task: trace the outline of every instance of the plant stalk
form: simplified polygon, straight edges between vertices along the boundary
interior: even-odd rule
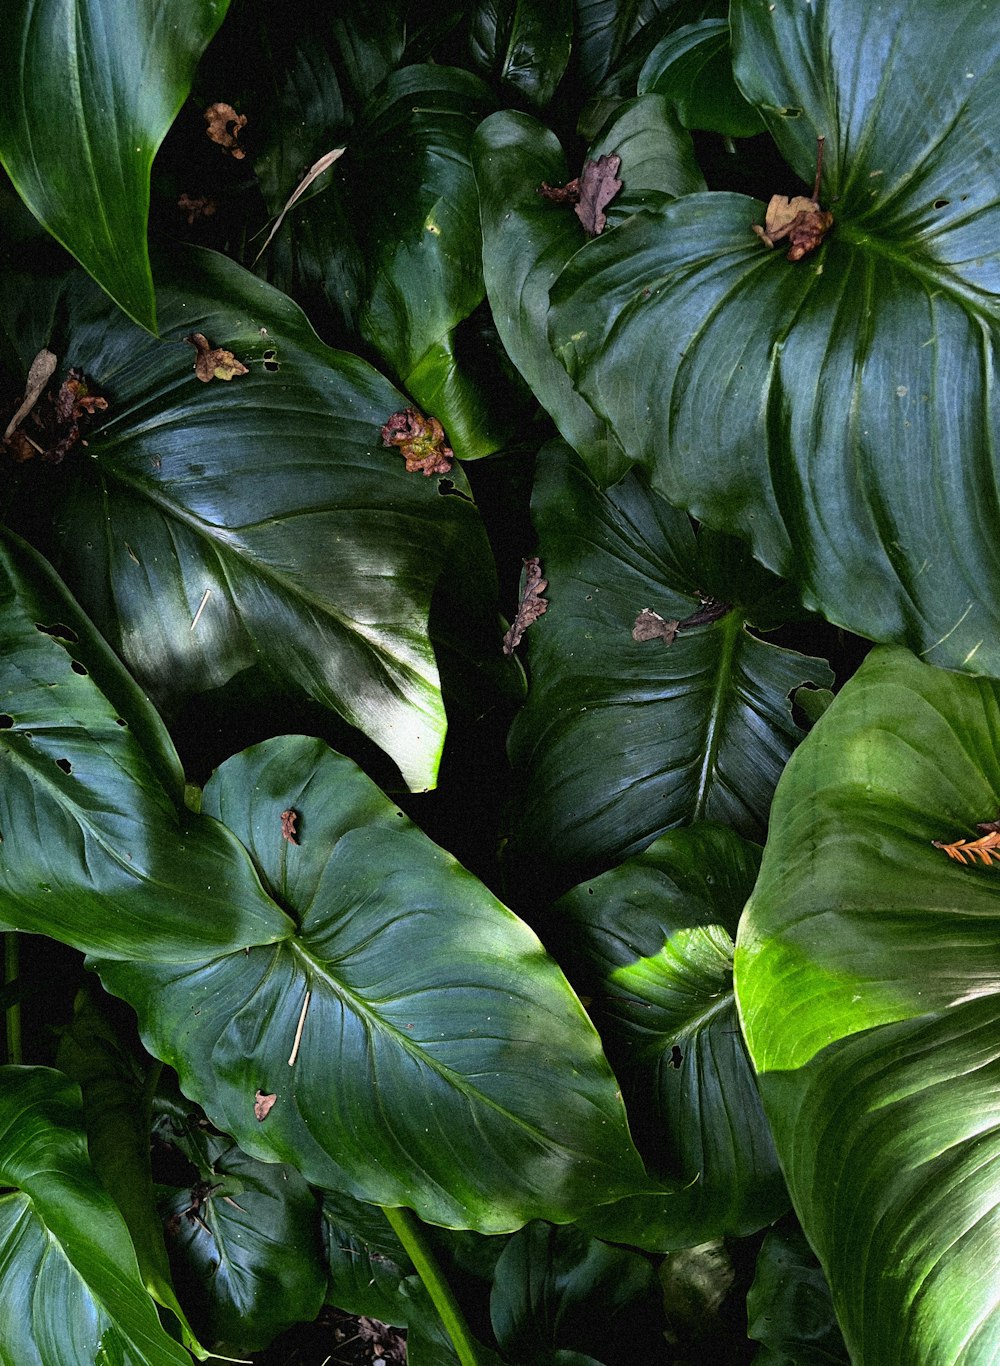
[[[382,1210],[412,1262],[440,1317],[457,1353],[461,1366],[482,1366],[476,1342],[454,1295],[424,1235],[418,1219],[409,1209],[381,1206]]]
[[[6,1007],[5,1017],[6,1059],[8,1064],[20,1065],[22,1061],[21,1006],[19,999]],[[20,969],[20,944],[18,931],[7,931],[4,936],[4,985],[7,986],[17,981]]]

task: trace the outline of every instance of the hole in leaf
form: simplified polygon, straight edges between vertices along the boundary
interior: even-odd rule
[[[35,626],[38,631],[63,641],[74,643],[78,643],[78,636],[73,629],[61,623],[47,625],[36,621]]]
[[[128,724],[124,718],[120,717],[115,717],[115,724],[121,727],[126,728]]]
[[[55,761],[57,767],[67,775],[72,773],[72,766],[69,760],[61,758]]]
[[[933,207],[936,209],[942,209],[950,204],[950,200],[943,198],[938,198],[933,203]]]
[[[456,488],[453,480],[446,478],[439,478],[437,482],[437,491],[440,496],[456,496],[470,503],[475,501],[462,491]]]
[[[73,660],[71,664],[72,670],[79,675],[83,676],[87,676],[89,672],[85,666],[77,660]]]
[[[683,1054],[679,1046],[674,1044],[671,1051],[670,1064],[674,1069],[679,1069],[683,1060]]]
[[[263,352],[263,366],[264,370],[272,373],[277,371],[280,367],[276,357],[278,352],[271,347]]]
[[[14,718],[9,714],[0,714],[0,729],[6,729],[11,728],[14,724]]]

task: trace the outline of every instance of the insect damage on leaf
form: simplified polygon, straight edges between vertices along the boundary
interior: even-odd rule
[[[276,1093],[265,1093],[259,1089],[255,1092],[254,1109],[254,1114],[258,1122],[263,1122],[276,1102],[277,1097]]]
[[[386,447],[397,447],[405,458],[407,472],[421,471],[426,478],[435,474],[447,474],[451,470],[455,452],[447,445],[444,429],[436,418],[424,416],[417,408],[410,407],[392,415],[381,429],[382,444]]]
[[[288,809],[281,812],[281,833],[284,840],[295,845],[299,843],[297,836],[297,827],[298,813],[293,809]]]
[[[238,135],[248,122],[246,116],[237,114],[231,105],[223,102],[215,102],[204,111],[207,136],[226,151],[235,159],[244,159],[246,153],[238,144]]]
[[[197,353],[194,369],[199,380],[206,383],[214,379],[229,381],[235,376],[248,374],[248,368],[236,359],[231,351],[220,348],[212,348],[203,334],[194,333],[183,339],[196,348]]]
[[[514,620],[503,638],[503,654],[510,656],[519,644],[525,630],[547,610],[549,604],[542,596],[549,583],[542,575],[538,557],[531,557],[524,560],[521,596]]]
[[[39,455],[46,463],[59,464],[82,439],[88,419],[109,407],[106,398],[91,393],[83,371],[71,368],[58,390],[46,390],[55,371],[57,360],[52,352],[43,349],[36,356],[29,370],[24,398],[3,435],[2,447],[15,463],[23,463]]]
[[[536,192],[549,201],[558,204],[573,204],[575,212],[588,235],[593,237],[601,234],[607,221],[604,211],[622,187],[622,181],[616,177],[622,163],[618,154],[606,154],[595,160],[588,160],[580,177],[572,180],[562,187],[554,187],[543,181]]]
[[[995,860],[1000,862],[1000,817],[997,820],[977,823],[977,829],[984,832],[980,838],[972,841],[961,839],[948,843],[935,840],[931,842],[934,847],[943,851],[953,860],[963,864],[974,864],[977,858],[984,864],[989,865]]]
[[[659,639],[666,645],[672,644],[680,624],[678,620],[666,620],[650,608],[643,608],[637,615],[632,631],[633,641],[642,642]]]
[[[812,197],[798,196],[791,199],[782,195],[774,195],[769,202],[765,216],[765,225],[751,224],[753,231],[769,247],[786,238],[790,241],[786,259],[792,262],[799,261],[820,246],[834,222],[832,213],[823,210],[818,202],[825,138],[820,136],[817,140],[817,166]]]

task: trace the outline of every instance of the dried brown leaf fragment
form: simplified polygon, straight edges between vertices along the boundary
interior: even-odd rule
[[[654,640],[661,640],[668,646],[674,642],[680,622],[676,619],[666,620],[650,608],[643,608],[637,615],[632,631],[632,639],[639,643]]]
[[[10,421],[4,433],[4,441],[8,440],[35,406],[52,377],[58,364],[56,355],[44,347],[37,353],[30,366],[26,382],[25,394],[19,407]]]
[[[622,187],[622,181],[616,177],[622,163],[618,154],[606,154],[595,160],[587,160],[580,178],[580,197],[575,212],[588,235],[593,237],[601,234],[607,221],[604,211]]]
[[[752,224],[752,230],[770,248],[787,238],[790,244],[786,259],[797,262],[816,249],[823,241],[834,222],[832,213],[822,209],[818,201],[825,138],[820,136],[817,140],[817,168],[812,197],[773,195],[767,207],[764,226]]]
[[[293,809],[288,809],[281,812],[281,833],[284,840],[295,845],[299,843],[297,836],[297,827],[298,813]]]
[[[191,197],[186,193],[182,193],[177,202],[177,207],[185,213],[188,226],[193,226],[195,222],[212,216],[217,212],[217,206],[214,200],[206,196]]]
[[[229,381],[235,376],[248,374],[248,368],[236,359],[231,351],[221,348],[213,348],[202,333],[194,333],[183,339],[196,348],[197,353],[194,369],[199,380],[207,383],[214,379]]]
[[[536,191],[540,196],[552,203],[563,205],[567,204],[576,205],[580,203],[580,178],[575,178],[562,186],[552,186],[543,181]]]
[[[538,556],[523,560],[522,584],[519,605],[513,621],[503,638],[503,653],[510,656],[520,643],[525,630],[546,612],[549,604],[542,596],[549,582],[543,577]]]
[[[43,351],[36,356],[29,371],[25,397],[7,429],[7,433],[0,445],[17,464],[39,456],[45,463],[60,464],[70,450],[83,440],[83,432],[88,421],[96,414],[107,410],[108,402],[103,396],[92,394],[84,372],[73,367],[57,390],[47,389],[55,369],[55,358],[51,352]]]
[[[407,472],[420,472],[426,477],[436,474],[447,474],[451,471],[454,452],[447,444],[444,430],[437,418],[425,416],[418,409],[410,407],[391,415],[381,430],[382,445],[386,447],[397,447],[404,457]]]
[[[254,1109],[254,1114],[258,1122],[263,1122],[276,1102],[277,1098],[276,1093],[265,1093],[259,1089],[255,1092]]]
[[[217,102],[209,106],[204,112],[207,136],[226,151],[235,159],[243,159],[246,153],[238,144],[238,135],[248,122],[246,116],[238,114],[229,103]]]

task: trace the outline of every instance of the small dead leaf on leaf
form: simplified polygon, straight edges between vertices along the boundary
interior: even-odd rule
[[[229,381],[235,376],[248,374],[248,368],[236,359],[231,351],[220,348],[212,348],[202,333],[194,333],[183,339],[197,349],[197,355],[194,368],[199,380],[207,383],[214,379]]]
[[[405,458],[407,472],[420,471],[426,477],[436,474],[447,474],[451,470],[455,452],[447,445],[443,427],[436,418],[425,416],[414,407],[392,414],[381,430],[381,439],[384,447],[397,447]]]
[[[521,596],[514,620],[503,638],[503,654],[510,656],[519,644],[526,629],[542,615],[546,612],[549,604],[542,596],[549,583],[542,575],[538,557],[531,557],[523,561],[524,569]]]
[[[196,221],[213,216],[217,210],[217,206],[214,200],[206,196],[191,197],[186,193],[182,193],[177,202],[177,207],[185,213],[188,226],[193,226]]]
[[[206,131],[209,138],[225,150],[235,159],[243,159],[246,153],[238,144],[238,135],[248,122],[246,116],[237,114],[231,105],[223,102],[215,102],[204,111],[204,116],[207,126]]]
[[[632,632],[633,641],[642,642],[660,639],[668,646],[674,642],[680,622],[676,620],[666,620],[650,608],[643,608],[636,617]]]
[[[255,1118],[259,1122],[263,1122],[276,1102],[277,1094],[267,1094],[258,1089],[255,1094],[254,1109]]]
[[[298,813],[292,808],[281,812],[281,832],[283,840],[298,845],[297,828]]]
[[[818,202],[825,138],[820,136],[817,140],[817,167],[812,198],[797,196],[793,198],[781,195],[773,195],[766,210],[764,228],[756,224],[751,225],[755,234],[771,248],[786,237],[790,244],[786,259],[792,262],[797,262],[819,247],[835,221],[831,212],[822,210]]]
[[[346,151],[345,145],[330,151],[322,156],[311,166],[286,202],[252,264],[255,265],[279,229],[285,217],[289,211],[320,175],[330,168]]]
[[[979,839],[971,841],[962,838],[950,843],[935,840],[931,841],[933,847],[943,851],[954,861],[964,864],[975,864],[977,858],[984,864],[988,865],[995,861],[1000,862],[1000,830],[991,830]]]
[[[9,423],[4,433],[4,440],[7,441],[34,407],[53,375],[57,365],[57,358],[55,354],[44,348],[34,358],[28,372],[24,397],[19,407]]]
[[[57,391],[45,390],[55,370],[55,356],[44,350],[35,359],[29,372],[27,392],[0,445],[17,464],[38,456],[46,463],[59,464],[70,450],[83,440],[82,434],[89,419],[108,408],[108,402],[104,397],[90,393],[88,382],[80,369],[71,368]]]
[[[595,160],[586,161],[580,180],[580,199],[574,211],[590,237],[600,235],[606,225],[607,220],[604,211],[622,187],[622,181],[616,177],[622,163],[618,154],[606,154]]]
[[[537,189],[537,193],[548,201],[557,204],[566,204],[577,205],[580,201],[580,178],[575,178],[562,187],[552,186],[543,181]]]

